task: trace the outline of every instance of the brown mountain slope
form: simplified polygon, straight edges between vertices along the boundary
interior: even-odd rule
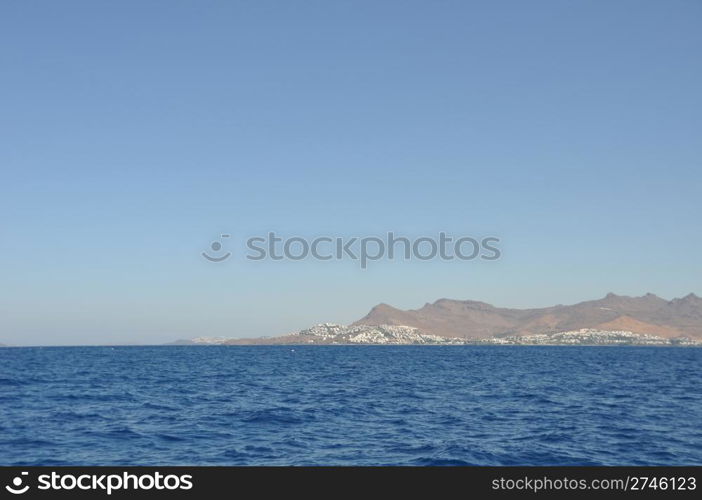
[[[702,299],[693,294],[680,299],[666,300],[649,293],[640,297],[619,296],[611,293],[601,299],[583,302],[573,305],[564,305],[535,309],[519,309],[499,308],[482,302],[441,299],[431,304],[427,303],[420,309],[404,311],[385,304],[374,307],[368,315],[353,324],[378,325],[383,324],[412,326],[437,335],[453,337],[478,338],[507,335],[545,333],[590,328],[621,330],[660,335],[666,337],[687,336],[702,339]]]
[[[608,330],[612,331],[621,330],[645,334],[651,334],[669,338],[684,336],[684,332],[676,328],[642,322],[628,316],[621,316],[615,320],[597,325],[596,328],[603,330]]]

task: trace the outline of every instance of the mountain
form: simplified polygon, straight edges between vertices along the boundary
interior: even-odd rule
[[[603,298],[574,304],[532,309],[520,309],[500,308],[480,301],[441,299],[415,310],[401,310],[386,304],[378,304],[364,317],[352,325],[386,325],[409,326],[434,335],[475,339],[521,335],[545,334],[586,328],[611,331],[618,330],[671,338],[679,337],[702,338],[702,299],[694,294],[668,301],[650,293],[639,297],[620,296],[610,293]]]

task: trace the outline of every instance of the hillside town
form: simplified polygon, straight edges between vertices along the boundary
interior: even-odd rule
[[[702,342],[685,337],[667,338],[650,334],[619,330],[604,330],[588,328],[559,332],[498,336],[481,339],[467,337],[450,337],[431,334],[414,327],[394,325],[354,325],[348,326],[332,323],[323,323],[291,334],[278,337],[255,339],[230,339],[223,337],[200,337],[192,339],[187,343],[194,345],[276,344],[305,344],[322,345],[326,344],[349,345],[359,344],[378,345],[626,345],[649,346],[701,346]]]

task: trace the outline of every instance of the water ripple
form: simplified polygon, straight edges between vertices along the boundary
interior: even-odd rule
[[[286,347],[221,347],[27,348],[0,349],[0,465],[228,465],[702,465],[702,369],[702,349],[641,348],[460,346],[438,349],[431,347],[298,347],[293,357]]]

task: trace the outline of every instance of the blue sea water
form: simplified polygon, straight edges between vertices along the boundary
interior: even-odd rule
[[[702,465],[702,349],[635,347],[369,346],[254,346],[165,347],[0,348],[0,465],[540,465]]]

